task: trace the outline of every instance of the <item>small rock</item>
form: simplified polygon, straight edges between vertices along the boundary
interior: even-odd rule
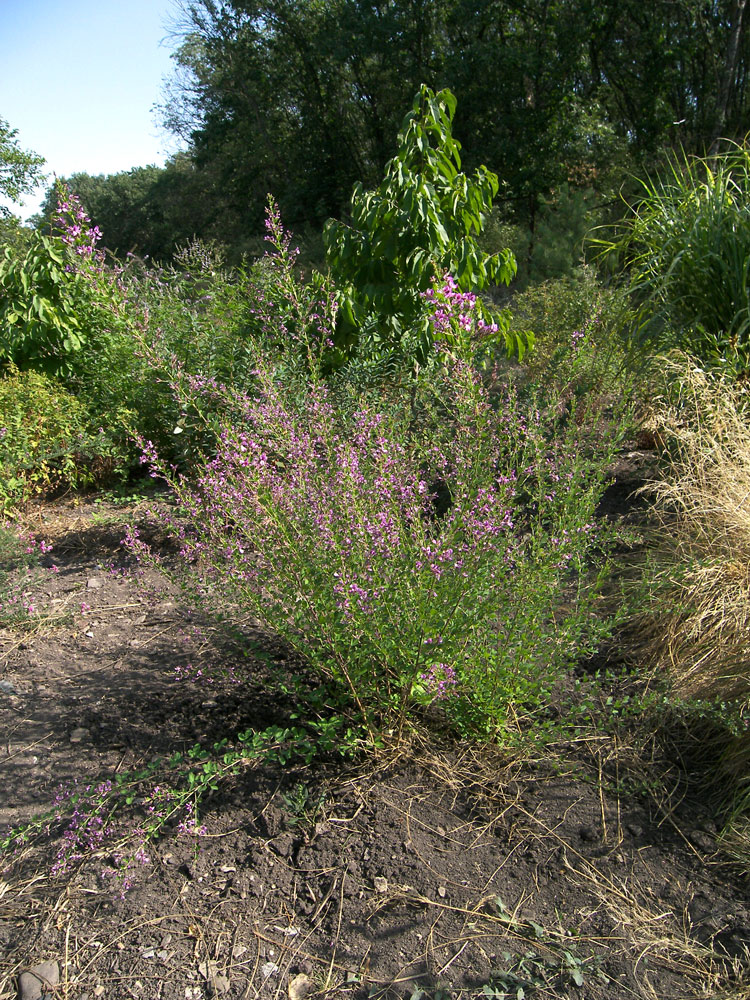
[[[96,577],[88,578],[87,584],[87,588],[93,590],[97,590],[102,588],[103,582],[101,578]]]
[[[445,898],[446,894],[446,890],[445,886],[440,885],[437,890],[437,893],[440,898]]]
[[[0,691],[8,695],[17,695],[18,691],[11,682],[4,680],[0,680]]]
[[[19,975],[19,1000],[40,1000],[44,996],[49,995],[49,989],[54,991],[60,980],[59,966],[57,962],[44,962]]]
[[[388,889],[388,884],[387,879],[381,876],[378,876],[373,879],[375,891],[382,894],[387,893]]]
[[[77,743],[90,739],[90,731],[84,727],[76,727],[72,732],[70,736],[70,743]]]
[[[230,984],[228,977],[222,974],[216,974],[211,980],[209,986],[212,995],[217,996],[222,995],[229,992]]]
[[[282,857],[289,857],[293,850],[294,846],[294,837],[289,833],[284,833],[274,839],[271,845],[275,852]]]
[[[714,853],[716,849],[716,845],[714,840],[709,834],[702,830],[694,830],[687,837],[694,846],[707,853]]]
[[[280,970],[278,965],[275,963],[270,961],[263,964],[261,971],[264,978],[267,979],[278,974]]]
[[[313,982],[304,973],[300,973],[291,980],[288,986],[288,990],[289,1000],[304,1000],[309,994],[313,992],[315,988]]]

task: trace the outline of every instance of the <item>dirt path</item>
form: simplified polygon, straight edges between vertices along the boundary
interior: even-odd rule
[[[0,1000],[19,996],[18,974],[44,961],[53,963],[61,978],[54,995],[77,1000],[236,998],[326,996],[460,997],[572,997],[606,1000],[637,998],[750,997],[748,889],[716,847],[717,826],[677,763],[643,736],[587,733],[530,761],[476,747],[423,745],[361,765],[252,763],[221,779],[196,812],[181,808],[159,838],[138,852],[139,834],[151,810],[165,807],[158,790],[163,770],[154,770],[148,793],[77,841],[81,857],[71,860],[70,792],[109,781],[199,742],[207,746],[244,730],[285,724],[290,707],[270,695],[267,669],[284,655],[271,644],[255,657],[189,615],[155,578],[136,581],[122,553],[117,509],[90,502],[41,506],[32,519],[37,538],[53,543],[40,575],[27,584],[37,627],[0,632],[0,835],[51,809],[49,824],[0,860]],[[79,807],[78,831],[93,806]]]

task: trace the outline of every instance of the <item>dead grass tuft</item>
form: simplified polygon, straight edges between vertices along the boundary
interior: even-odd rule
[[[665,363],[665,390],[654,402],[666,460],[662,478],[646,487],[654,501],[657,527],[652,540],[653,561],[649,597],[643,612],[630,624],[635,652],[653,667],[657,674],[669,676],[673,693],[682,702],[710,701],[718,717],[724,712],[732,734],[719,749],[723,768],[735,791],[742,795],[750,773],[750,551],[750,390],[745,383],[702,370],[685,356],[675,355]]]

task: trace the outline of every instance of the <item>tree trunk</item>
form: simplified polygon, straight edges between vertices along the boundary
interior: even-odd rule
[[[710,154],[715,155],[718,151],[722,136],[726,123],[729,105],[736,79],[739,51],[743,28],[743,19],[747,0],[734,0],[730,28],[730,32],[725,56],[723,72],[717,101],[716,118]]]

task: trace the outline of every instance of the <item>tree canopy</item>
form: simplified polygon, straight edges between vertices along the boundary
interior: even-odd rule
[[[537,257],[538,233],[553,231],[557,213],[566,232],[581,233],[592,210],[612,202],[625,174],[652,166],[670,149],[702,154],[720,148],[722,139],[742,140],[750,111],[750,37],[744,0],[484,0],[180,0],[174,57],[176,68],[161,109],[164,125],[186,142],[187,149],[162,168],[146,167],[105,178],[69,177],[111,250],[165,257],[192,235],[219,241],[237,257],[261,231],[266,196],[271,192],[289,226],[321,228],[328,218],[344,218],[354,184],[375,189],[394,154],[404,112],[421,86],[454,92],[460,109],[453,126],[466,171],[484,164],[500,178],[498,200],[504,221],[521,227],[527,246],[518,254],[520,269]]]
[[[267,191],[272,191],[291,220],[319,223],[340,213],[356,180],[373,187],[391,155],[403,112],[421,85],[452,89],[462,110],[455,127],[469,168],[485,161],[506,183],[505,197],[525,213],[533,213],[540,199],[565,180],[582,181],[608,168],[624,149],[637,161],[665,145],[701,150],[721,135],[738,136],[747,117],[750,46],[745,28],[745,0],[656,0],[648,5],[632,0],[482,0],[298,0],[183,0],[183,40],[175,55],[183,74],[175,79],[165,110],[165,123],[191,141],[197,167],[214,175],[223,200],[240,226],[259,216]]]
[[[22,149],[17,140],[18,131],[10,127],[7,121],[0,117],[0,195],[17,202],[23,194],[31,193],[44,179],[41,169],[44,163],[44,158],[33,152]],[[8,210],[0,205],[0,216],[7,216]]]

